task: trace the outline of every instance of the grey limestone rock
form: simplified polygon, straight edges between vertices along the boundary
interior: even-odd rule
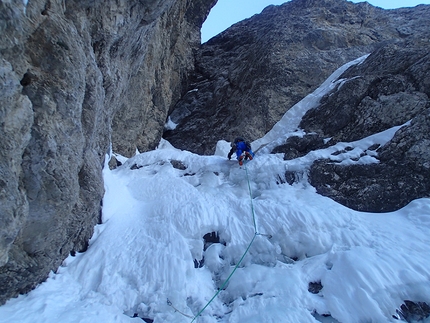
[[[356,4],[342,0],[325,0],[321,1],[293,0],[279,6],[269,6],[261,13],[234,25],[222,33],[203,44],[196,54],[196,67],[188,91],[176,105],[170,116],[173,122],[178,124],[175,129],[166,131],[163,136],[177,148],[190,150],[202,154],[213,154],[217,141],[222,139],[230,141],[237,135],[242,135],[253,141],[265,135],[282,116],[296,103],[315,90],[332,72],[345,63],[364,55],[371,53],[382,46],[402,40],[407,40],[416,36],[429,34],[425,27],[429,12],[428,6],[420,6],[408,9],[384,10],[365,3]]]
[[[101,203],[104,191],[101,172],[105,159],[111,148],[117,153],[126,156],[154,148],[159,142],[167,115],[186,87],[189,71],[194,68],[193,51],[200,43],[200,28],[215,0],[92,1],[32,0],[25,5],[22,0],[0,1],[0,181],[0,302],[29,290],[45,279],[51,270],[55,271],[69,253],[85,250],[95,224],[100,221]]]
[[[302,120],[300,126],[307,131],[317,132],[321,137],[332,137],[330,143],[354,141],[395,126],[404,125],[387,144],[376,149],[380,164],[341,166],[325,160],[316,162],[310,169],[310,182],[316,187],[318,192],[354,209],[362,211],[381,212],[393,211],[406,205],[414,199],[430,196],[430,187],[428,179],[430,175],[430,122],[430,102],[426,85],[428,81],[430,57],[428,53],[428,40],[421,39],[388,45],[371,54],[365,62],[348,70],[341,77],[347,79],[346,83],[326,96],[318,107],[309,111]]]

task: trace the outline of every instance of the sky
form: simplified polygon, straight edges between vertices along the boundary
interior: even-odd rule
[[[378,162],[378,154],[369,147],[389,141],[401,125],[351,143],[338,143],[326,149],[316,150],[301,158],[285,161],[282,154],[269,154],[270,148],[291,136],[304,135],[296,128],[306,111],[316,106],[322,96],[339,85],[338,76],[349,66],[363,62],[365,56],[343,66],[335,72],[314,92],[292,107],[264,137],[252,142],[253,151],[257,151],[253,160],[240,167],[235,159],[226,159],[230,144],[219,140],[214,156],[202,156],[175,148],[163,139],[156,150],[143,153],[128,159],[117,155],[123,165],[111,171],[106,163],[103,172],[105,191],[103,201],[102,224],[97,225],[87,251],[67,258],[59,269],[33,291],[10,300],[0,308],[0,323],[136,323],[140,322],[167,323],[259,323],[264,322],[293,323],[353,323],[372,322],[385,323],[402,322],[397,311],[405,300],[420,302],[430,300],[430,271],[428,266],[430,257],[430,199],[417,199],[398,211],[380,214],[354,211],[318,194],[306,179],[307,169],[316,158],[328,158],[343,164],[366,164]],[[287,170],[298,172],[297,183],[290,185],[279,181]],[[217,231],[221,242],[204,245],[203,235]],[[312,293],[308,290],[310,282],[323,288]],[[175,168],[171,160],[185,167]],[[203,259],[202,267],[194,264]]]
[[[207,19],[202,27],[202,43],[223,31],[235,23],[259,13],[266,7],[272,4],[276,5],[285,4],[286,0],[219,0],[217,3],[212,9]],[[430,4],[430,0],[368,0],[367,2],[375,6],[387,9],[390,9],[402,7],[412,7],[421,4]],[[353,0],[356,3],[363,1]]]

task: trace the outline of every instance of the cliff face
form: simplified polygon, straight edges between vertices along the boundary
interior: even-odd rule
[[[368,156],[378,156],[378,163],[363,166],[359,156],[348,166],[336,164],[332,159],[317,161],[309,170],[309,179],[319,192],[351,208],[362,211],[383,212],[399,209],[414,199],[430,196],[429,137],[428,133],[430,68],[428,22],[430,18],[430,6],[422,5],[412,8],[385,10],[363,3],[355,4],[341,0],[293,0],[280,6],[267,7],[262,13],[235,25],[202,45],[196,56],[196,69],[188,92],[176,105],[170,117],[177,125],[175,129],[166,131],[163,136],[176,147],[202,154],[213,154],[218,140],[232,141],[235,136],[240,135],[252,140],[260,138],[296,103],[312,92],[340,65],[366,54],[371,54],[362,64],[349,70],[341,77],[345,79],[341,86],[321,100],[320,105],[306,114],[299,127],[307,133],[304,137],[291,137],[282,145],[274,149],[272,153],[284,153],[284,159],[293,159],[308,154],[311,150],[334,145],[339,142],[351,142],[408,122],[387,145],[367,152]],[[299,174],[285,173],[285,180],[291,183]]]
[[[0,302],[32,288],[46,278],[50,270],[55,270],[70,252],[84,250],[94,226],[100,219],[103,186],[101,172],[106,154],[112,149],[125,156],[132,156],[136,150],[145,151],[154,148],[159,142],[167,115],[186,87],[188,72],[193,69],[193,50],[200,45],[200,28],[215,0],[99,1],[30,0],[26,6],[21,0],[0,2],[0,138],[0,298]]]
[[[428,10],[422,11],[420,7],[411,9],[385,10],[363,3],[356,4],[342,0],[294,0],[279,6],[270,6],[260,14],[238,23],[201,46],[196,56],[196,69],[187,94],[179,101],[171,115],[172,121],[178,124],[175,130],[166,131],[164,137],[176,147],[204,154],[214,153],[217,140],[224,139],[230,142],[238,133],[252,140],[260,138],[270,130],[289,108],[313,91],[335,70],[345,63],[369,53],[386,44],[404,40],[419,35],[427,35],[425,19],[428,19]]]
[[[318,192],[356,210],[375,212],[385,212],[399,209],[414,199],[430,196],[430,185],[428,179],[430,175],[430,135],[428,130],[430,125],[430,92],[429,88],[430,70],[429,38],[416,38],[386,46],[371,54],[363,64],[351,68],[340,77],[346,80],[344,84],[321,100],[320,106],[307,112],[300,125],[307,132],[316,134],[320,141],[324,138],[331,138],[328,144],[333,145],[339,142],[351,142],[388,129],[395,126],[404,125],[389,143],[381,147],[375,146],[363,156],[357,156],[357,162],[362,157],[374,155],[379,159],[379,164],[343,166],[328,160],[319,161],[311,167],[310,178],[312,184],[316,187]]]

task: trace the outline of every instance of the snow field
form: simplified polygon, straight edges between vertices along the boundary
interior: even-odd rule
[[[214,156],[200,156],[173,148],[168,142],[162,140],[157,150],[122,159],[124,165],[114,170],[104,169],[105,195],[103,201],[103,224],[97,225],[87,252],[67,258],[57,272],[32,292],[9,301],[0,308],[0,323],[142,322],[139,317],[153,319],[153,323],[188,322],[209,302],[240,260],[252,240],[251,247],[227,285],[194,322],[203,323],[242,323],[340,322],[344,323],[397,322],[392,316],[405,300],[430,301],[430,199],[420,199],[395,212],[380,214],[356,212],[316,193],[306,180],[308,168],[315,159],[325,157],[344,164],[378,162],[377,153],[368,149],[375,143],[383,144],[391,139],[398,127],[352,143],[340,143],[327,149],[315,151],[295,160],[284,161],[281,154],[268,154],[269,148],[291,135],[300,135],[297,120],[318,101],[320,96],[333,86],[333,76],[316,92],[294,108],[289,118],[285,118],[265,137],[253,143],[253,148],[262,147],[253,160],[241,168],[235,160],[226,160],[230,143],[220,141]],[[205,247],[203,235],[216,231],[221,241]],[[286,171],[296,171],[298,181],[291,186],[283,181]],[[321,283],[322,288],[316,295],[308,291],[309,283]],[[194,263],[204,258],[203,266],[196,269]],[[174,168],[172,162],[184,164],[184,169]],[[368,155],[357,160],[363,151]],[[333,157],[334,151],[344,151]],[[347,146],[353,149],[345,152]]]

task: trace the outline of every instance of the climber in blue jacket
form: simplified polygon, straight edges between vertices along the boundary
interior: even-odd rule
[[[239,161],[239,165],[242,166],[243,164],[243,159],[248,160],[246,159],[252,160],[254,156],[254,154],[251,149],[251,145],[241,137],[237,137],[231,145],[232,148],[228,154],[228,159],[230,160],[233,153],[236,152],[237,160]]]

